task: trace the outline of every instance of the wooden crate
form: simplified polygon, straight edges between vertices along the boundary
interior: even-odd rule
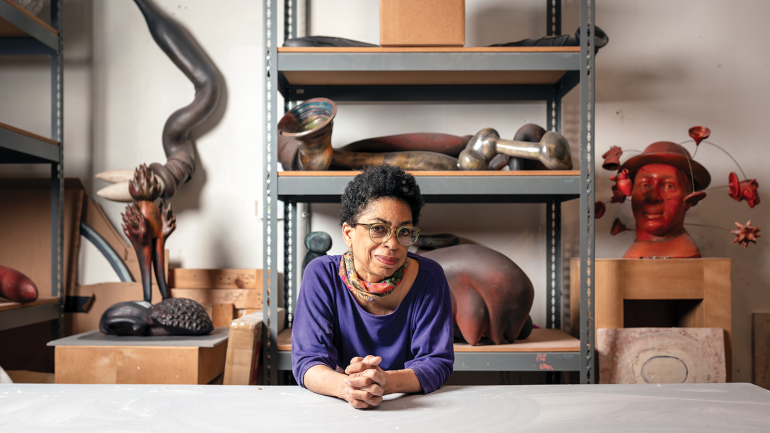
[[[647,312],[651,320],[659,317],[660,307],[666,308],[666,303],[685,301],[669,309],[676,315],[675,322],[665,326],[704,328],[720,328],[724,330],[724,340],[727,381],[731,381],[732,330],[731,313],[731,260],[724,258],[703,258],[699,259],[595,259],[595,328],[624,328],[629,318],[628,306],[639,304],[632,301],[663,301]],[[580,270],[578,257],[570,260],[570,321],[572,334],[577,336],[580,326]],[[635,322],[633,327],[661,325],[639,323],[640,310],[635,306],[634,314]]]
[[[48,345],[55,346],[55,383],[82,384],[209,384],[223,374],[227,347],[228,329],[218,327],[210,336],[178,337],[126,337],[106,336],[95,330],[53,341]]]

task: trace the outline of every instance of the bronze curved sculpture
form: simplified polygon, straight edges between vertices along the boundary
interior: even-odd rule
[[[338,168],[357,169],[374,165],[395,165],[407,170],[486,170],[492,161],[495,169],[502,168],[507,160],[496,155],[501,154],[508,156],[538,161],[548,169],[572,169],[570,146],[566,139],[556,132],[546,132],[536,125],[527,124],[516,133],[523,140],[537,137],[537,142],[501,139],[496,131],[490,128],[484,129],[468,140],[463,137],[450,136],[443,134],[407,134],[367,140],[351,144],[342,149],[332,149],[331,139],[334,119],[337,111],[335,102],[325,98],[313,98],[288,111],[278,123],[278,148],[279,160],[285,170],[326,170],[333,166]],[[363,152],[368,146],[384,150],[400,150],[395,152]],[[453,154],[459,143],[467,143],[456,159]]]
[[[434,250],[420,254],[437,262],[443,267],[451,290],[454,322],[465,340],[472,345],[478,344],[482,336],[486,336],[496,344],[500,344],[503,338],[509,342],[528,336],[526,326],[534,298],[534,290],[531,282],[525,273],[513,262],[501,253],[479,245],[464,244]]]

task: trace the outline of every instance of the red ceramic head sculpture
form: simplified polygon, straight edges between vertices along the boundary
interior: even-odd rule
[[[633,212],[636,223],[636,239],[623,258],[649,258],[654,257],[683,258],[700,257],[699,249],[684,228],[684,219],[686,211],[706,195],[705,193],[691,194],[707,187],[710,182],[710,175],[704,167],[691,159],[690,155],[683,147],[671,142],[656,142],[647,147],[643,153],[626,161],[620,169],[627,169],[633,182],[633,188],[631,196]]]

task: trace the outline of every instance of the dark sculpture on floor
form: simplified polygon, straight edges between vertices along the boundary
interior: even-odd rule
[[[507,157],[519,158],[536,161],[546,169],[557,170],[570,170],[572,166],[570,146],[566,139],[556,132],[547,132],[537,125],[528,124],[519,129],[516,135],[519,140],[502,139],[494,129],[485,128],[469,139],[443,134],[419,133],[369,139],[349,145],[341,149],[333,149],[331,139],[334,119],[336,115],[336,104],[327,98],[313,98],[286,113],[278,124],[278,156],[284,170],[305,170],[309,171],[326,170],[331,168],[360,169],[367,166],[394,165],[406,170],[486,170],[491,165],[498,170],[508,162]],[[382,152],[372,152],[373,148]]]
[[[35,301],[38,297],[38,289],[32,280],[17,270],[11,268],[0,266],[0,298],[4,298],[14,302],[19,302],[23,303]]]

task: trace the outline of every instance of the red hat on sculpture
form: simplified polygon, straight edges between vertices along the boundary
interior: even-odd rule
[[[646,148],[643,153],[628,160],[620,167],[619,172],[626,168],[629,172],[629,176],[633,178],[638,170],[645,165],[654,164],[664,164],[676,167],[687,175],[692,177],[694,182],[696,191],[705,189],[710,183],[711,178],[709,172],[700,164],[692,159],[689,152],[683,147],[675,143],[666,141],[662,141],[653,143]]]

